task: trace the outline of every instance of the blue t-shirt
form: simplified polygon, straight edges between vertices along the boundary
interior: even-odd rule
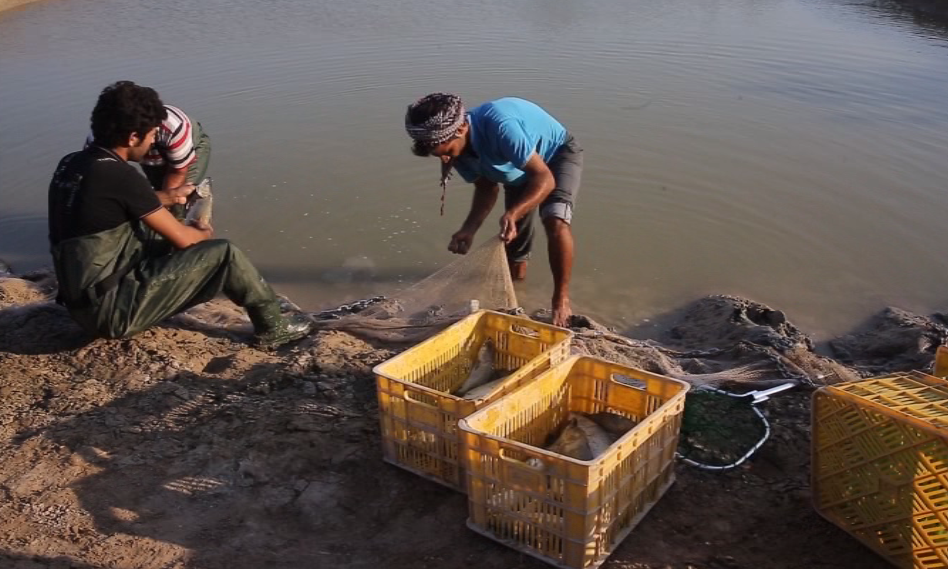
[[[524,99],[509,97],[488,102],[470,110],[467,119],[470,125],[470,143],[477,157],[466,152],[456,160],[454,168],[466,182],[473,182],[480,175],[498,184],[519,185],[526,182],[524,167],[533,152],[537,152],[544,162],[548,163],[567,137],[567,131],[557,120],[537,105]]]

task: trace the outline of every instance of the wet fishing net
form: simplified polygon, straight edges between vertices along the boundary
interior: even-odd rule
[[[466,254],[422,280],[389,296],[367,299],[329,311],[309,313],[320,329],[344,331],[355,335],[392,343],[415,343],[427,338],[479,308],[509,312],[519,307],[510,274],[503,242],[496,238],[491,238]]]
[[[742,392],[752,389],[769,389],[789,381],[807,385],[818,385],[858,379],[858,374],[848,367],[815,352],[812,341],[786,319],[783,313],[746,299],[724,295],[714,295],[695,301],[668,320],[667,328],[654,339],[636,339],[622,335],[585,317],[573,317],[574,351],[686,381],[696,387],[715,387]]]

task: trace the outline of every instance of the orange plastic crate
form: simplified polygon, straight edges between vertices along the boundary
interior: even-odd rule
[[[524,318],[485,310],[472,314],[433,337],[375,367],[384,460],[459,491],[465,491],[464,472],[459,463],[457,421],[508,393],[568,357],[572,335],[571,331]],[[490,393],[480,399],[470,400],[451,395],[467,378],[480,347],[489,337],[496,348],[494,368],[513,372]]]
[[[814,506],[820,514],[858,539],[897,566],[907,569],[931,569],[948,567],[948,381],[915,371],[820,388],[813,394],[812,479]]]
[[[469,527],[477,532],[558,567],[576,569],[597,568],[640,521],[674,481],[674,460],[688,383],[590,357],[573,356],[517,390],[460,421],[464,464],[468,473]],[[596,413],[605,410],[632,419],[638,424],[601,455],[590,461],[581,461],[539,448],[571,412]]]

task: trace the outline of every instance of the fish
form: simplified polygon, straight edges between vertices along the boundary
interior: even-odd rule
[[[496,351],[491,340],[487,339],[483,343],[478,351],[477,356],[473,364],[471,372],[460,388],[455,391],[454,395],[463,397],[466,393],[475,388],[485,384],[491,381],[494,375],[494,369],[493,365]]]
[[[597,423],[582,415],[574,413],[573,418],[577,427],[581,430],[586,439],[586,441],[593,458],[595,458],[606,452],[608,449],[617,439],[601,428]]]
[[[587,414],[586,416],[597,424],[601,428],[618,439],[633,428],[637,424],[632,420],[612,412],[600,412],[593,414]]]
[[[544,449],[579,460],[592,460],[606,452],[611,445],[617,440],[618,436],[609,433],[590,418],[578,413],[570,413],[566,423],[553,442],[547,445]]]
[[[503,376],[471,389],[463,394],[463,399],[472,400],[480,399],[488,395],[494,389],[501,384],[506,375]]]
[[[206,199],[212,196],[212,177],[205,177],[195,188],[194,192],[197,196],[197,197]]]
[[[546,450],[576,459],[586,461],[594,458],[585,433],[581,427],[577,424],[576,415],[572,414],[560,433],[552,443],[546,446]]]
[[[212,179],[208,177],[202,180],[196,187],[193,193],[196,197],[189,203],[185,219],[186,223],[192,225],[198,224],[209,225],[211,220],[213,199],[211,187]]]

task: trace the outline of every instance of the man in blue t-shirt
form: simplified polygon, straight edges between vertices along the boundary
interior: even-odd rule
[[[417,156],[437,156],[442,162],[442,189],[453,168],[465,181],[474,184],[475,192],[471,209],[460,230],[452,236],[448,250],[463,255],[470,249],[475,234],[494,206],[501,183],[505,190],[505,211],[500,220],[500,238],[505,242],[512,278],[516,280],[524,280],[533,240],[533,212],[538,209],[547,234],[549,259],[554,281],[552,304],[553,324],[568,327],[572,313],[569,298],[569,285],[573,260],[572,211],[582,174],[583,152],[569,132],[553,117],[536,104],[519,98],[508,97],[487,102],[466,112],[460,97],[445,93],[434,93],[424,97],[408,107],[405,119],[406,130],[414,142],[412,150]]]

